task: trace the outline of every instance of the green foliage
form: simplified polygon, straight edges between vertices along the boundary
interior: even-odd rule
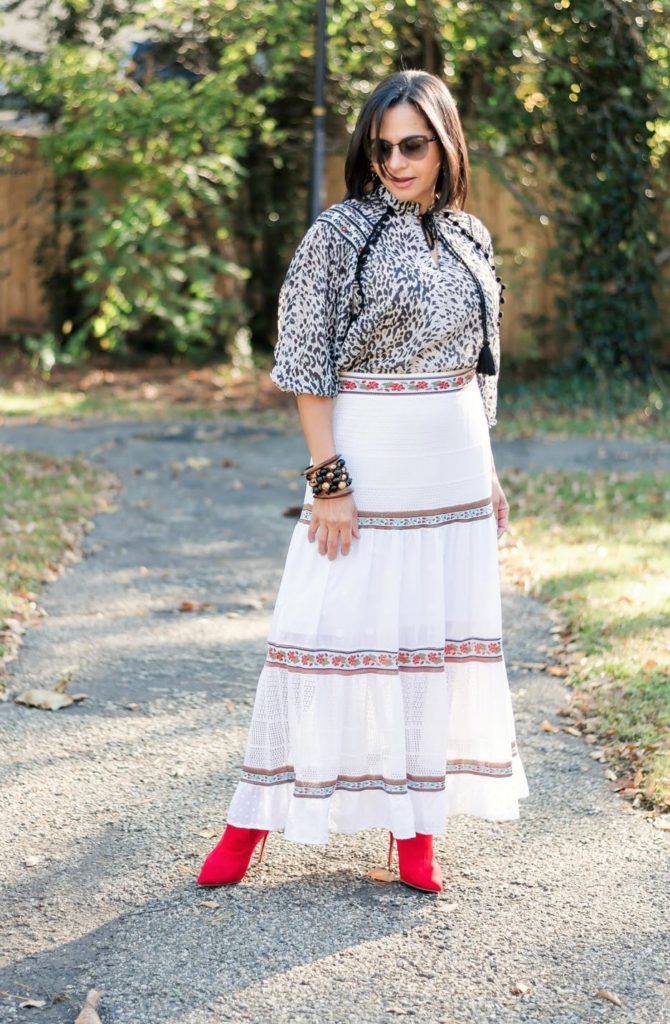
[[[134,88],[119,77],[118,58],[87,46],[61,43],[52,47],[40,62],[16,58],[5,60],[4,72],[15,90],[30,97],[35,108],[49,113],[57,128],[40,139],[40,151],[56,175],[54,236],[41,254],[44,276],[52,296],[52,331],[32,344],[58,361],[79,360],[93,347],[125,354],[135,343],[152,344],[166,351],[203,353],[231,342],[247,319],[240,285],[248,276],[231,238],[231,222],[246,170],[242,165],[250,124],[260,119],[262,132],[271,127],[253,93],[241,94],[236,68],[222,69],[190,88],[179,81],[154,81],[145,89]],[[64,228],[68,240],[65,269],[60,261],[58,240]]]
[[[561,371],[581,371],[593,380],[618,366],[646,378],[658,357],[663,328],[655,299],[664,243],[657,226],[670,200],[669,148],[670,78],[669,68],[670,8],[661,0],[558,0],[550,5],[540,0],[506,0],[494,7],[484,3],[468,4],[466,14],[456,23],[439,4],[455,75],[461,91],[461,113],[472,118],[473,159],[485,160],[490,170],[512,190],[530,214],[554,226],[555,244],[547,270],[563,290],[558,301],[556,347],[563,355]],[[521,180],[509,177],[507,159],[524,168]],[[534,197],[549,188],[550,209]]]
[[[38,0],[38,15],[50,26],[50,44],[44,56],[10,52],[0,59],[0,76],[54,127],[42,140],[42,152],[56,173],[54,226],[40,257],[53,308],[50,331],[33,345],[54,350],[57,358],[78,358],[99,346],[120,353],[149,344],[173,352],[225,350],[241,329],[250,328],[257,349],[273,341],[277,292],[292,250],[307,226],[315,19],[313,0],[147,0],[139,9],[121,0],[68,0],[55,14],[47,0]],[[402,67],[423,67],[443,76],[455,94],[475,165],[485,163],[534,218],[553,225],[557,242],[545,271],[561,285],[557,346],[566,368],[593,377],[618,365],[644,377],[656,359],[662,334],[655,294],[664,245],[658,226],[668,194],[670,81],[668,0],[499,0],[463,0],[455,5],[442,0],[342,0],[329,6],[328,128],[331,148],[342,152],[360,107],[380,77]],[[144,35],[169,47],[178,63],[205,76],[194,86],[154,78],[140,87],[123,76],[114,33],[131,23]],[[550,207],[536,198],[547,183]]]
[[[595,378],[580,372],[567,374],[546,366],[533,366],[530,376],[526,366],[516,364],[509,356],[500,383],[497,432],[499,437],[531,437],[541,434],[558,434],[570,436],[630,437],[667,439],[670,434],[670,371],[654,370],[647,380],[641,381],[622,367],[613,368],[608,378],[599,375]]]

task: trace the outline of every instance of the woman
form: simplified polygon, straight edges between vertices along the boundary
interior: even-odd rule
[[[496,423],[501,285],[496,273],[489,232],[477,217],[463,213],[470,169],[461,125],[450,91],[438,77],[419,71],[404,71],[379,83],[360,113],[346,160],[347,197],[320,215],[297,247],[280,293],[273,382],[294,394],[310,456],[303,508],[289,546],[256,695],[245,757],[223,837],[202,866],[199,885],[221,885],[243,878],[255,848],[272,830],[300,843],[327,844],[330,832],[389,829],[389,868],[395,839],[401,881],[427,891],[441,891],[443,878],[431,841],[454,813],[505,821],[519,817],[518,801],[529,793],[518,750],[502,645],[497,540],[508,526],[508,506],[494,466],[488,429]]]

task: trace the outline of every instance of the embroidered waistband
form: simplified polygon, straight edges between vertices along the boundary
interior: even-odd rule
[[[340,373],[338,379],[338,389],[340,393],[404,394],[437,393],[457,391],[467,385],[476,376],[476,367],[470,367],[466,369],[436,373],[413,374],[407,373],[366,373],[349,371]]]
[[[413,511],[375,511],[359,510],[357,516],[358,526],[362,528],[384,529],[388,530],[413,529],[424,527],[435,527],[455,523],[467,523],[487,519],[493,515],[493,507],[491,498],[485,498],[473,502],[439,508]],[[312,518],[313,505],[307,502],[302,508],[299,519],[299,523],[310,523]]]

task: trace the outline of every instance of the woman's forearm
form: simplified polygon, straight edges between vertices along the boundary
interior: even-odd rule
[[[317,465],[335,453],[332,425],[332,414],[333,398],[308,394],[297,394],[296,399],[303,432],[314,465]]]

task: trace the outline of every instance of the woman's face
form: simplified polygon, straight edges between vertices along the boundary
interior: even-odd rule
[[[371,165],[383,183],[395,197],[402,201],[419,201],[422,213],[434,202],[435,188],[442,161],[441,142],[437,139],[428,144],[424,155],[419,160],[404,156],[396,144],[386,159],[386,172],[374,158],[374,149]],[[411,136],[421,135],[427,138],[435,135],[433,128],[422,113],[412,103],[402,102],[387,109],[382,118],[379,137],[389,143],[397,143]],[[375,138],[374,125],[370,126],[370,140]]]

